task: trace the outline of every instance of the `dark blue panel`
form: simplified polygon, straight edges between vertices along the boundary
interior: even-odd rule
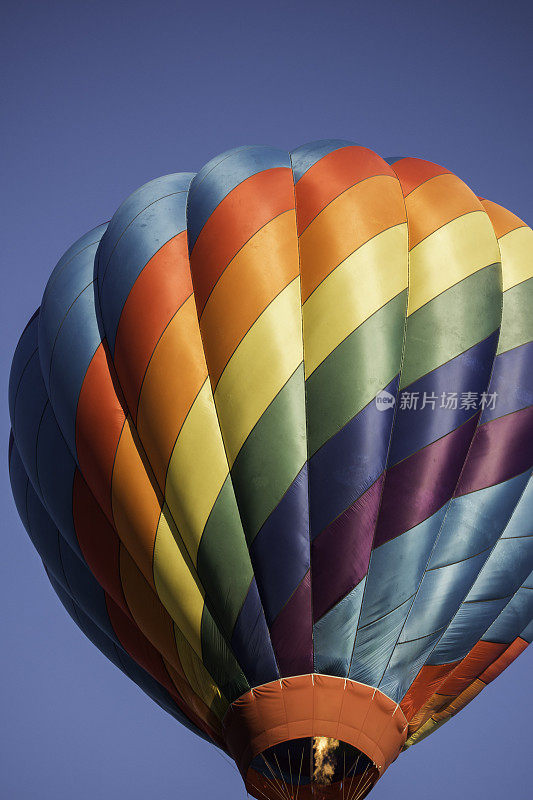
[[[81,387],[91,360],[101,341],[95,314],[94,297],[94,288],[92,283],[75,301],[63,323],[56,340],[51,363],[49,393],[55,416],[72,453],[76,454],[76,444],[75,437],[77,408]]]
[[[70,259],[62,258],[49,279],[43,298],[39,322],[39,347],[42,371],[46,387],[49,389],[49,376],[56,339],[62,327],[65,318],[76,299],[93,281],[94,269],[94,260],[100,236],[106,228],[102,226],[81,239],[68,252],[73,254]]]
[[[72,497],[74,477],[76,465],[72,455],[61,433],[50,405],[48,403],[43,414],[39,431],[37,446],[37,472],[42,500],[62,535],[80,558],[81,554],[75,530],[72,509]]]
[[[310,561],[308,503],[307,463],[294,480],[282,499],[268,518],[254,539],[250,549],[251,559],[269,627],[290,597],[308,570]]]
[[[257,686],[278,679],[279,675],[265,618],[258,591],[255,577],[254,577],[236,621],[231,641],[231,645],[237,659],[251,687]],[[236,648],[237,642],[246,642],[246,653]]]
[[[344,511],[373,484],[384,469],[394,412],[392,406],[385,410],[379,410],[373,400],[314,454],[309,463],[311,538],[315,538],[323,529]],[[398,391],[398,377],[385,387],[385,391],[396,396]]]
[[[459,427],[479,410],[482,393],[486,391],[489,382],[499,335],[498,329],[484,340],[421,378],[400,392],[388,462],[388,467],[395,464]],[[416,392],[418,396],[417,408],[402,408],[402,395],[409,394],[411,399]],[[475,407],[461,408],[461,395],[469,392],[475,395]],[[447,398],[454,392],[457,397],[457,409],[446,407]],[[465,407],[470,404],[465,400]]]
[[[37,349],[38,343],[38,319],[39,311],[36,311],[24,330],[19,340],[14,354],[9,377],[9,409],[11,421],[14,419],[14,409],[20,381],[24,373],[31,358]]]
[[[27,511],[27,490],[29,480],[16,445],[11,434],[10,436],[9,455],[9,473],[11,486],[17,510],[26,530],[27,530],[29,525]]]
[[[493,402],[489,396],[481,418],[481,424],[523,408],[533,405],[533,342],[529,342],[498,355],[495,360],[493,373],[487,395],[495,395]]]
[[[48,402],[48,398],[42,378],[38,351],[35,351],[28,363],[20,379],[14,405],[12,420],[13,435],[26,470],[33,485],[39,492],[36,457],[36,443],[42,414]]]

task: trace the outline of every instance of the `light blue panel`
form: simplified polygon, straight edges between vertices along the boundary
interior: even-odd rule
[[[101,342],[101,338],[97,323],[94,302],[94,285],[90,284],[79,296],[69,310],[68,314],[65,318],[57,337],[51,362],[49,395],[55,416],[72,453],[76,455],[75,429],[77,409],[80,391],[90,362]]]
[[[526,628],[521,632],[520,637],[526,641],[531,644],[533,641],[533,619]]]
[[[41,416],[45,407],[48,403],[48,399],[42,378],[38,350],[31,357],[20,379],[13,406],[12,425],[14,438],[26,471],[34,487],[39,493],[36,457],[36,441],[38,434]]]
[[[436,664],[448,663],[463,658],[492,624],[527,577],[531,568],[521,573],[507,569],[504,573],[510,578],[493,585],[491,575],[504,575],[501,569],[503,562],[500,557],[500,549],[495,547],[455,617],[431,657],[429,663]],[[533,507],[533,484],[529,480],[502,535],[501,542],[505,551],[506,545],[502,542],[511,538],[526,542],[530,536]],[[524,565],[521,561],[521,569]]]
[[[476,603],[464,602],[459,609],[453,621],[428,659],[427,663],[434,665],[445,664],[460,660],[465,657],[501,612],[510,598],[504,598],[495,600]]]
[[[383,675],[385,668],[399,636],[411,602],[411,597],[397,608],[365,627],[358,627],[353,655],[349,671],[349,678],[373,686],[377,686]]]
[[[528,480],[528,474],[523,474],[502,483],[452,499],[429,565],[430,569],[438,568],[468,558],[493,546],[509,521]]]
[[[463,561],[426,572],[421,583],[419,591],[411,609],[401,636],[400,641],[410,641],[429,634],[448,625],[457,610],[467,595],[469,590],[487,559],[490,552],[490,548],[483,552]]]
[[[210,216],[223,199],[235,188],[246,179],[264,170],[282,167],[291,168],[289,154],[276,148],[263,146],[250,146],[233,149],[222,154],[206,164],[195,176],[190,186],[187,214],[187,222],[189,252],[191,252],[202,229]]]
[[[323,157],[339,149],[349,146],[354,146],[355,142],[339,139],[326,139],[305,144],[300,146],[290,153],[294,178],[294,183],[298,182],[303,175]]]
[[[57,288],[56,284],[65,282],[69,285],[69,278],[65,276],[69,273],[77,273],[78,267],[74,266],[72,262],[91,263],[93,259],[87,259],[83,254],[94,245],[99,243],[107,227],[108,223],[104,223],[90,230],[73,243],[60,259],[51,274],[46,286],[43,296],[43,303],[46,304],[50,301],[50,294],[54,294],[58,291],[61,296],[63,289]]]
[[[364,627],[387,614],[391,609],[395,608],[415,593],[427,564],[434,542],[444,518],[446,507],[444,507],[418,525],[372,551],[370,562],[359,627]]]
[[[533,532],[533,480],[531,480],[531,471],[524,473],[529,476],[529,480],[519,501],[505,530],[505,537],[510,538],[524,536],[530,536]]]
[[[71,453],[62,435],[49,403],[45,409],[41,419],[37,442],[37,472],[42,502],[67,542],[80,558],[82,557],[74,526],[72,507],[72,498],[74,477],[76,465]]]
[[[70,259],[62,258],[50,278],[44,293],[39,320],[39,348],[43,377],[48,391],[49,389],[49,376],[56,340],[71,306],[82,292],[92,283],[94,275],[94,260],[98,245],[100,236],[104,233],[106,226],[100,226],[74,245],[68,252],[73,252]]]
[[[429,654],[439,639],[441,632],[437,631],[420,639],[401,643],[395,648],[386,671],[379,685],[380,690],[392,699],[399,703],[403,698],[420,670],[424,665]]]
[[[511,644],[533,620],[533,589],[523,586],[518,590],[498,617],[481,638],[485,641],[500,643]]]
[[[496,544],[485,567],[469,594],[467,599],[472,602],[501,597],[506,597],[514,594],[533,569],[533,535],[528,537],[507,539],[503,538]]]
[[[119,207],[108,224],[106,233],[103,237],[99,248],[96,269],[98,284],[100,286],[104,278],[111,257],[118,243],[132,222],[140,214],[153,204],[168,196],[189,191],[188,190],[195,173],[176,173],[159,177],[145,184],[131,194]],[[176,220],[177,225],[180,220]]]
[[[365,577],[355,588],[316,623],[313,627],[314,657],[314,668],[317,673],[343,677],[347,676],[354,643],[358,617],[365,584]]]
[[[107,237],[109,230],[104,237],[98,255],[98,277],[99,307],[103,329],[111,351],[114,352],[116,334],[122,310],[133,285],[148,262],[165,244],[186,229],[186,217],[187,191],[192,176],[172,176],[173,179],[180,178],[178,182],[179,190],[155,200],[136,215],[126,227],[113,247],[107,246]],[[105,256],[109,250],[109,257]]]
[[[37,348],[38,316],[39,312],[36,311],[24,330],[16,347],[11,367],[9,379],[9,411],[11,420],[14,420],[14,411],[15,403],[20,381],[29,363]]]

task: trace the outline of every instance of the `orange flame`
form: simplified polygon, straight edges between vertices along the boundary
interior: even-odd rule
[[[330,784],[335,772],[335,768],[336,760],[335,751],[339,746],[340,742],[336,739],[325,737],[314,737],[313,742],[314,760],[315,766],[313,774],[313,779],[317,782],[325,785]]]

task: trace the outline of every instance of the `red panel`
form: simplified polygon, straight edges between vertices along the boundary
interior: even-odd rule
[[[190,275],[186,232],[182,232],[165,244],[150,260],[140,274],[130,292],[123,308],[118,327],[115,346],[114,361],[131,415],[136,422],[138,401],[143,379],[151,356],[162,333],[179,308],[192,293],[192,281]]]
[[[213,287],[228,264],[242,246],[262,227],[273,218],[284,212],[294,208],[294,190],[291,169],[284,167],[262,171],[245,180],[226,196],[209,217],[193,247],[190,260],[195,295],[199,316],[202,311]]]
[[[295,185],[298,231],[299,235],[328,204],[349,188],[367,178],[380,175],[394,176],[394,171],[381,157],[369,149],[358,146],[349,146],[335,151],[325,156],[309,169]]]
[[[423,183],[438,175],[447,174],[451,174],[449,170],[431,162],[420,159],[412,158],[405,158],[393,163],[392,168],[400,180],[404,196],[406,196]]]
[[[124,596],[120,577],[119,556],[120,542],[115,530],[96,501],[79,470],[75,471],[73,494],[73,516],[76,533],[82,553],[91,571],[98,582],[128,616],[130,615]]]
[[[114,458],[125,419],[121,394],[107,348],[104,341],[96,351],[88,368],[79,396],[76,420],[76,444],[79,466],[84,477],[109,520],[113,520],[111,505],[111,482]]]

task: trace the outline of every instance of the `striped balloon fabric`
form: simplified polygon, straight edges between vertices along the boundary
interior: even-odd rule
[[[195,174],[172,174],[151,181],[127,198],[108,224],[90,231],[66,252],[49,279],[40,308],[24,330],[12,362],[10,472],[17,509],[63,605],[86,636],[151,698],[188,728],[232,755],[251,794],[258,798],[363,798],[397,755],[457,713],[512,662],[533,638],[533,485],[533,232],[516,215],[476,195],[448,169],[416,158],[386,159],[352,142],[326,140],[285,152],[271,147],[240,147],[215,158]]]

